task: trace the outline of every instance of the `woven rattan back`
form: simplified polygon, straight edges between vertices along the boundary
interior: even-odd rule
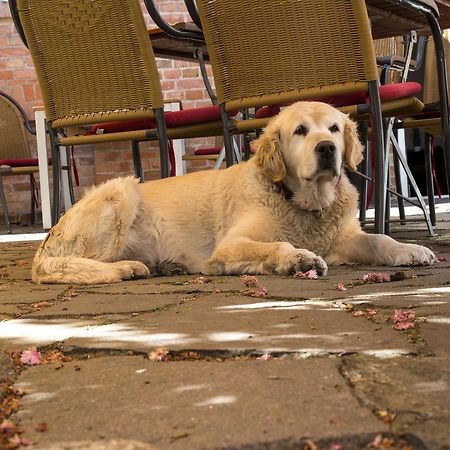
[[[19,108],[7,97],[0,93],[0,159],[31,159],[31,150],[27,135],[27,131],[24,118]]]
[[[302,92],[318,87],[352,85],[357,86],[369,80],[376,80],[378,76],[369,21],[364,0],[223,0],[197,0],[214,75],[218,98],[221,103],[251,97],[255,100],[258,96],[291,91],[300,100]]]
[[[157,67],[149,40],[139,0],[78,0],[74,1],[60,0],[17,0],[19,14],[37,73],[44,101],[46,115],[49,120],[78,117],[83,124],[83,115],[94,114],[94,121],[108,119],[106,113],[136,110],[148,116],[153,108],[163,108],[163,100]]]

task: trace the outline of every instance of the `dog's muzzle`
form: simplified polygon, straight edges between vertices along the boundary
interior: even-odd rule
[[[334,143],[330,141],[320,141],[316,146],[314,150],[318,158],[319,170],[336,170],[336,151],[337,153],[336,147]]]

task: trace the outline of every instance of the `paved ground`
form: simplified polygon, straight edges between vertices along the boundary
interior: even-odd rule
[[[86,287],[35,285],[30,282],[30,265],[37,243],[9,243],[0,245],[0,448],[11,448],[32,442],[36,449],[180,449],[275,450],[292,449],[450,449],[450,262],[450,237],[448,220],[441,219],[439,236],[430,239],[423,230],[408,228],[397,234],[403,241],[424,243],[434,249],[442,261],[432,268],[402,269],[363,267],[332,267],[327,277],[315,280],[260,275],[254,282],[238,277],[205,278],[181,276]],[[20,362],[21,354],[35,345],[43,358],[35,366]],[[394,279],[384,283],[369,283],[362,280],[367,272],[386,273]],[[393,318],[396,310],[406,311],[397,327],[413,327],[402,331],[395,329]]]

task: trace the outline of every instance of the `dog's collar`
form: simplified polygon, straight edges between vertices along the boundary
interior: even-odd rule
[[[282,181],[277,181],[279,182],[274,182],[274,184],[275,190],[287,200],[291,200],[293,198],[294,194]],[[342,175],[342,170],[341,172],[336,183],[335,188],[336,190],[340,186]]]
[[[293,198],[294,194],[291,190],[287,188],[285,184],[281,181],[279,181],[274,183],[275,190],[287,200],[289,201],[290,200]]]

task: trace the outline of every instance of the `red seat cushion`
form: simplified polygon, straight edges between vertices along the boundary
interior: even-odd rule
[[[165,115],[166,127],[169,128],[197,124],[195,123],[200,123],[220,120],[220,110],[218,106],[208,106],[206,107],[196,108],[177,111],[166,112]],[[100,123],[92,126],[89,129],[85,134],[88,135],[130,131],[139,130],[152,129],[156,128],[156,121],[151,118],[144,119],[125,121],[120,121]]]
[[[34,166],[38,166],[38,159],[0,159],[0,166],[4,165],[12,167],[19,167]],[[51,164],[51,159],[49,159],[49,164]]]
[[[194,151],[194,155],[217,155],[221,153],[222,147],[208,147],[206,148],[200,148]]]
[[[422,90],[421,84],[416,82],[405,82],[403,83],[394,83],[380,86],[379,90],[380,98],[382,102],[390,101],[416,95]],[[326,97],[310,100],[315,100],[330,104],[336,107],[340,107],[366,103],[369,101],[369,96],[367,91],[360,92]],[[260,108],[256,113],[256,118],[264,118],[271,117],[279,113],[282,106],[287,106],[285,105],[270,105]]]

